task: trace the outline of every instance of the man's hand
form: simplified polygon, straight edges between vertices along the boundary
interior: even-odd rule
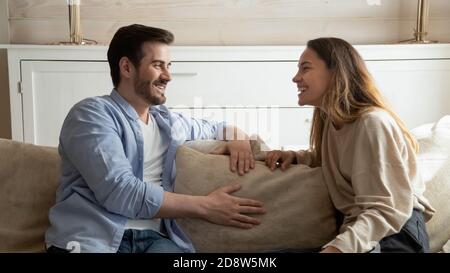
[[[285,151],[275,150],[267,153],[265,162],[268,167],[273,171],[274,169],[278,167],[278,163],[281,163],[281,167],[280,165],[282,171],[286,170],[291,164],[296,163],[296,155],[294,151]]]
[[[203,218],[213,223],[247,229],[249,229],[261,223],[258,219],[251,217],[245,214],[262,214],[266,212],[262,202],[256,200],[236,197],[230,194],[237,191],[241,188],[241,184],[235,184],[222,187],[212,192],[207,196],[204,197],[204,202],[201,203],[203,208],[202,218]]]
[[[235,172],[237,168],[239,175],[244,175],[244,171],[246,174],[250,169],[254,169],[255,165],[255,162],[251,148],[250,141],[246,140],[237,140],[233,141],[229,141],[227,144],[230,157],[230,167],[231,171]]]
[[[237,169],[239,175],[243,175],[248,172],[255,167],[255,162],[251,148],[250,141],[248,140],[234,140],[227,142],[225,146],[222,146],[215,150],[210,153],[213,154],[226,154],[230,155],[230,170],[234,173]]]
[[[248,216],[248,214],[264,214],[266,211],[261,201],[233,196],[231,194],[237,191],[241,188],[241,184],[234,184],[221,187],[215,190],[206,196],[188,195],[169,192],[165,191],[162,206],[153,218],[200,218],[213,223],[241,228],[248,229],[260,224],[259,220],[253,217]]]

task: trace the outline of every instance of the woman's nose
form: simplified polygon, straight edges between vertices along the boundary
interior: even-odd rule
[[[301,81],[301,76],[299,72],[298,71],[292,79],[293,82],[296,83]]]

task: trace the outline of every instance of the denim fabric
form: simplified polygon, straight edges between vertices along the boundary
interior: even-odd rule
[[[369,252],[371,253],[429,253],[429,238],[427,233],[424,219],[423,214],[421,211],[414,209],[412,215],[404,225],[399,233],[388,236],[382,239],[379,243],[379,245],[373,250]]]
[[[120,246],[117,253],[183,253],[183,250],[167,237],[163,236],[162,234],[152,230],[141,230],[127,229],[124,233]]]

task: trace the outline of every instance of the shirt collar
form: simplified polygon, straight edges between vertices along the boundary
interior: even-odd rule
[[[118,104],[130,119],[135,121],[140,118],[139,117],[135,109],[120,95],[116,89],[113,89],[110,95],[113,100]]]
[[[110,95],[113,100],[122,108],[128,117],[132,120],[136,121],[140,118],[139,117],[135,109],[118,93],[118,91],[114,88],[111,93]],[[150,107],[150,111],[149,112],[155,117],[158,113],[159,114],[166,118],[170,115],[167,108],[163,106],[157,105],[158,106],[154,106]]]

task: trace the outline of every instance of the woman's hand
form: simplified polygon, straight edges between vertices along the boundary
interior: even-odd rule
[[[262,214],[266,212],[262,202],[256,200],[236,197],[230,194],[237,191],[241,188],[241,184],[235,184],[222,187],[212,192],[207,196],[205,196],[201,205],[203,208],[202,218],[203,218],[213,223],[241,228],[248,229],[260,224],[258,219],[251,217],[245,214]]]
[[[265,163],[272,171],[276,169],[280,163],[280,167],[282,171],[286,170],[292,164],[296,164],[296,155],[294,151],[287,151],[275,150],[267,153]]]

